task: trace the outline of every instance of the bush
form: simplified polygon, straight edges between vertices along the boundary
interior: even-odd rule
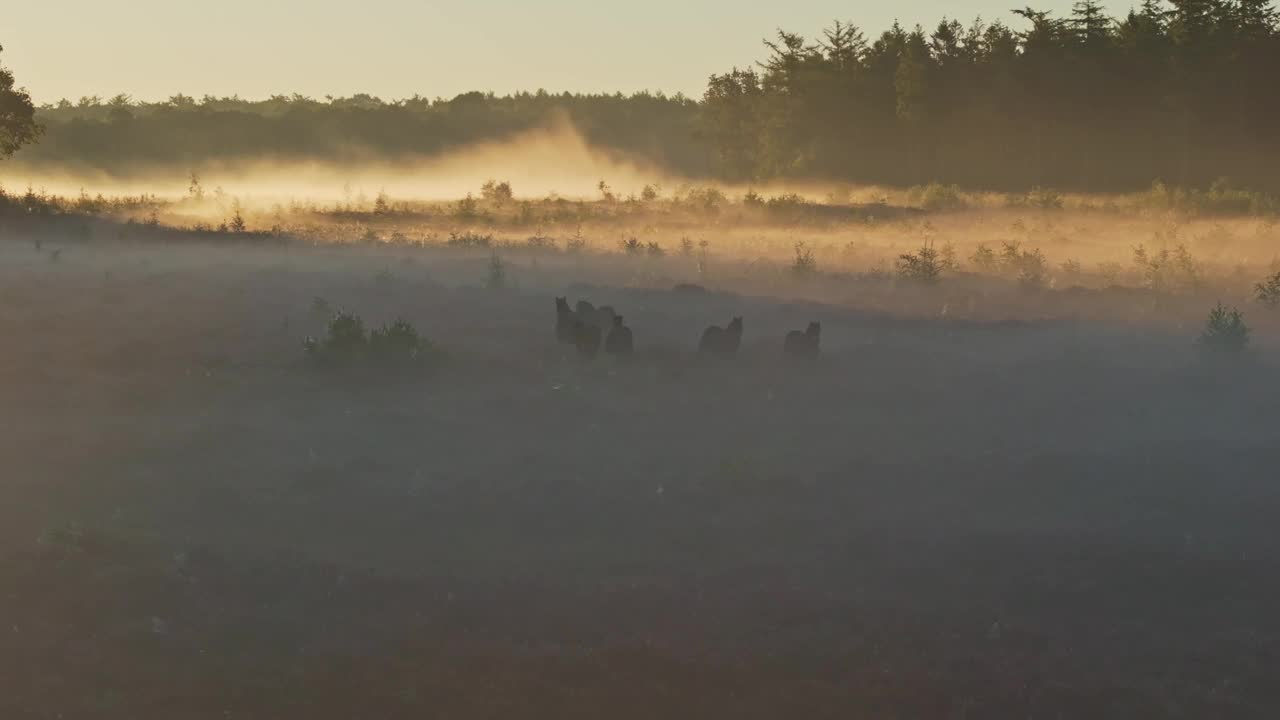
[[[625,254],[629,255],[638,255],[644,252],[645,246],[634,236],[622,240],[619,245]]]
[[[772,214],[779,215],[794,215],[806,208],[808,204],[800,195],[793,193],[789,193],[769,198],[764,204],[766,210]]]
[[[525,244],[528,249],[533,250],[539,250],[543,251],[556,249],[556,242],[554,238],[544,235],[540,232],[527,238]]]
[[[486,234],[482,234],[471,231],[465,231],[461,233],[451,232],[445,244],[450,247],[469,248],[488,248],[492,246],[493,242],[493,236]]]
[[[368,360],[385,367],[408,367],[429,361],[437,354],[433,346],[419,334],[412,324],[402,319],[384,325],[367,334],[362,319],[355,314],[340,311],[328,322],[327,335],[322,339],[311,337],[304,339],[304,348],[312,359],[326,366],[352,366]]]
[[[420,337],[415,327],[405,320],[398,320],[393,323],[374,330],[369,337],[368,354],[373,361],[383,365],[394,366],[409,366],[422,360],[430,349],[430,344]]]
[[[1258,301],[1271,308],[1277,307],[1280,303],[1280,271],[1268,277],[1264,282],[1255,285],[1255,293]]]
[[[1166,248],[1155,254],[1148,253],[1144,245],[1140,244],[1133,249],[1133,263],[1142,274],[1145,286],[1152,290],[1163,291],[1171,291],[1181,288],[1194,288],[1201,284],[1202,275],[1199,264],[1184,245],[1180,244],[1175,247],[1172,253]]]
[[[988,272],[995,272],[999,267],[999,262],[994,251],[984,244],[979,244],[974,253],[970,257],[971,262],[981,271]]]
[[[1217,178],[1206,191],[1171,187],[1157,180],[1142,198],[1143,204],[1155,210],[1170,210],[1196,214],[1244,214],[1263,215],[1280,213],[1280,200],[1272,196],[1235,187],[1229,178]]]
[[[512,201],[514,196],[511,184],[506,181],[498,182],[492,179],[485,182],[482,186],[481,191],[481,195],[484,200],[494,203],[500,206]]]
[[[1024,195],[1009,197],[1008,205],[1015,207],[1024,207],[1043,210],[1063,209],[1064,199],[1061,193],[1053,189],[1036,186]]]
[[[1243,319],[1243,315],[1237,308],[1228,308],[1220,303],[1210,312],[1205,329],[1199,340],[1200,347],[1210,351],[1229,354],[1239,354],[1247,348],[1250,332]]]
[[[652,202],[657,200],[660,195],[660,191],[657,186],[646,184],[641,191],[640,199],[644,202]]]
[[[467,196],[458,202],[453,212],[454,217],[460,219],[473,219],[479,216],[479,204],[469,192]]]
[[[794,250],[795,254],[792,265],[792,271],[797,275],[803,277],[811,276],[817,272],[817,262],[812,250],[804,241],[795,243]]]
[[[349,364],[361,360],[367,349],[368,341],[363,320],[353,313],[339,311],[330,320],[327,327],[327,335],[322,339],[309,337],[304,340],[304,348],[311,357],[327,364]]]
[[[915,253],[905,253],[899,256],[897,263],[897,272],[901,279],[928,284],[934,284],[940,280],[943,270],[941,255],[931,242],[925,242]]]
[[[666,256],[666,252],[657,241],[651,241],[646,244],[645,250],[646,254],[651,257],[660,258]]]
[[[685,194],[684,201],[689,207],[708,213],[715,213],[726,201],[726,197],[720,190],[710,187],[705,188],[692,188]]]
[[[968,205],[958,185],[944,185],[935,182],[924,186],[917,186],[910,189],[907,194],[910,201],[923,209],[932,211],[962,209]]]

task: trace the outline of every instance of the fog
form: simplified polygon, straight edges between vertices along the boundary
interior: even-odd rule
[[[110,194],[157,192],[160,202],[119,200],[96,213],[11,214],[0,225],[0,333],[9,338],[0,367],[0,452],[6,460],[0,575],[11,581],[0,610],[14,629],[0,672],[15,680],[0,707],[126,717],[156,707],[267,717],[412,717],[429,710],[476,718],[513,708],[556,708],[563,717],[679,715],[699,703],[743,717],[812,716],[874,700],[915,716],[1043,716],[1070,708],[1105,716],[1114,687],[1125,686],[1128,716],[1160,716],[1171,702],[1194,716],[1235,713],[1277,700],[1268,662],[1240,651],[1276,638],[1279,492],[1274,482],[1277,315],[1252,296],[1272,268],[1277,226],[1266,217],[1194,215],[1152,207],[1144,197],[1065,195],[1059,207],[1029,207],[1023,197],[969,192],[939,211],[904,189],[807,184],[760,189],[768,198],[799,189],[814,202],[746,203],[743,187],[719,186],[726,195],[590,149],[566,126],[416,164],[332,168],[256,165],[201,173],[205,199],[192,199],[179,172],[148,185],[102,184]],[[337,311],[356,313],[370,330],[403,319],[431,343],[432,363],[407,372],[320,363],[303,348],[305,338],[326,338]],[[634,357],[586,359],[556,339],[554,297],[612,306],[636,335]],[[1252,332],[1245,352],[1220,355],[1202,340],[1210,308],[1240,307]],[[701,331],[738,315],[746,325],[737,356],[714,360],[696,352]],[[821,356],[808,365],[782,355],[784,336],[820,321]],[[484,200],[464,214],[460,199],[491,178],[511,181],[516,202]],[[903,256],[946,252],[938,277],[911,276]],[[90,637],[104,650],[71,663],[66,650]],[[246,227],[217,229],[239,205]],[[661,185],[657,199],[629,201],[646,185]],[[384,188],[392,203],[379,212],[372,197]],[[65,686],[28,669],[52,667]]]

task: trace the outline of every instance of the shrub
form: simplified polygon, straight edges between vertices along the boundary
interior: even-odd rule
[[[438,354],[430,343],[421,337],[414,326],[405,320],[399,320],[382,326],[367,334],[362,319],[353,313],[339,312],[328,322],[327,335],[322,339],[309,337],[304,340],[304,348],[310,357],[325,366],[350,366],[367,360],[382,366],[403,368],[423,363],[432,359]]]
[[[1195,287],[1201,284],[1202,275],[1199,264],[1184,245],[1180,244],[1175,247],[1172,253],[1166,248],[1155,254],[1149,253],[1143,244],[1139,244],[1133,248],[1133,263],[1143,276],[1144,285],[1152,290],[1163,291],[1171,291],[1183,287]]]
[[[655,201],[659,198],[660,192],[657,186],[646,184],[641,191],[640,199],[644,202],[651,202]]]
[[[940,280],[943,270],[940,254],[931,242],[926,241],[915,253],[905,253],[900,255],[896,264],[899,277],[906,280],[928,284],[934,284]]]
[[[715,213],[726,200],[725,196],[720,190],[710,187],[705,188],[692,188],[685,195],[684,202],[689,206],[707,213]]]
[[[245,233],[247,229],[247,225],[242,213],[240,205],[237,200],[233,206],[234,213],[231,221],[229,227],[231,231],[238,234]]]
[[[1272,196],[1235,187],[1229,178],[1218,178],[1204,191],[1171,187],[1157,180],[1142,198],[1141,202],[1152,209],[1177,211],[1198,214],[1274,214],[1280,211],[1280,200]]]
[[[979,244],[974,253],[970,257],[971,262],[981,271],[988,272],[993,272],[997,270],[999,266],[999,262],[994,251],[984,244]]]
[[[1245,350],[1248,344],[1250,331],[1243,319],[1243,315],[1237,308],[1227,308],[1219,302],[1209,315],[1205,330],[1199,340],[1200,346],[1210,351],[1231,354],[1237,354]]]
[[[680,241],[680,254],[687,257],[692,256],[695,247],[693,242],[688,236],[683,236]]]
[[[959,187],[955,185],[944,185],[935,182],[924,186],[918,186],[911,188],[908,192],[908,197],[910,201],[924,209],[932,211],[962,209],[968,205]]]
[[[805,242],[801,241],[796,243],[794,247],[794,258],[791,268],[796,275],[804,277],[814,275],[817,271],[817,262],[812,250]]]
[[[636,255],[641,254],[644,250],[644,246],[634,235],[633,237],[625,238],[620,242],[620,246],[624,253],[628,255]]]
[[[782,194],[769,199],[764,203],[765,207],[771,214],[782,215],[795,214],[807,207],[807,203],[800,195],[793,193]]]
[[[573,254],[581,253],[586,249],[587,243],[579,227],[575,232],[574,236],[570,237],[566,242],[566,252]]]
[[[322,339],[309,337],[304,340],[304,347],[310,356],[327,364],[348,364],[362,359],[367,349],[368,340],[363,321],[360,317],[352,313],[339,311],[330,320],[327,327],[327,335]]]
[[[1007,273],[1017,279],[1020,284],[1030,288],[1037,288],[1044,286],[1047,273],[1047,264],[1045,256],[1038,248],[1030,251],[1022,249],[1021,245],[1018,241],[1004,242],[998,260],[999,266]]]
[[[461,219],[473,219],[479,216],[479,204],[469,192],[466,197],[458,201],[453,212],[454,217]]]
[[[493,289],[500,289],[505,287],[507,274],[505,264],[497,253],[493,253],[487,266],[486,287]]]
[[[1275,307],[1280,306],[1280,272],[1277,272],[1270,276],[1263,282],[1255,285],[1255,293],[1258,301],[1269,307]]]
[[[506,181],[498,182],[491,179],[482,184],[481,195],[483,199],[501,206],[513,200],[514,195],[511,184]]]
[[[601,195],[602,200],[609,203],[616,202],[617,197],[605,180],[601,179],[598,184],[597,188]]]
[[[741,201],[744,206],[751,207],[761,207],[765,205],[765,199],[753,189],[749,189],[743,196]]]
[[[651,241],[646,244],[645,250],[646,254],[650,257],[660,258],[666,256],[666,252],[657,241]]]
[[[424,359],[431,345],[421,337],[414,326],[405,320],[398,320],[393,323],[374,330],[369,337],[368,354],[373,361],[383,365],[407,367]]]
[[[488,248],[492,246],[494,238],[490,235],[477,233],[473,231],[465,231],[461,233],[451,232],[445,244],[450,247],[469,248]]]
[[[1036,186],[1025,194],[1017,195],[1012,195],[1007,198],[1007,205],[1011,207],[1029,208],[1043,210],[1063,209],[1064,199],[1061,193],[1053,189]]]
[[[388,214],[391,210],[389,199],[385,191],[381,189],[375,199],[374,208],[374,213],[380,215]]]
[[[554,239],[539,232],[527,238],[525,244],[528,249],[535,250],[556,250],[556,243]]]

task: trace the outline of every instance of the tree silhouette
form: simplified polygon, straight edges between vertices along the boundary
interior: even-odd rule
[[[15,87],[15,79],[12,73],[0,65],[0,159],[9,157],[22,146],[35,140],[40,135],[40,126],[35,120],[35,111],[29,95],[23,90]]]

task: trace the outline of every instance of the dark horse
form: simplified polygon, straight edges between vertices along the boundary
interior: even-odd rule
[[[726,357],[735,355],[740,346],[743,330],[743,321],[741,317],[735,317],[726,327],[712,326],[707,328],[702,335],[699,345],[699,352],[718,355]]]

